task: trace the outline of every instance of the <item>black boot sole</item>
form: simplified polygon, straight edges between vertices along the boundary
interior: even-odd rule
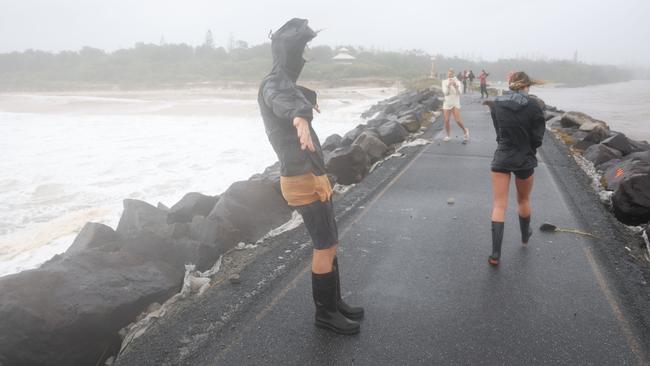
[[[338,334],[345,335],[354,335],[359,333],[360,331],[360,327],[353,328],[349,329],[343,329],[336,327],[333,325],[327,322],[316,319],[315,322],[315,326],[320,327],[318,328],[326,329]]]
[[[347,313],[338,309],[345,317],[351,320],[356,320],[354,321],[362,320],[364,317],[364,312],[356,313]]]

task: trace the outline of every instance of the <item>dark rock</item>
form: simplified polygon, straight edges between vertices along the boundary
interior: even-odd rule
[[[644,152],[650,151],[650,145],[648,142],[644,141],[640,141],[629,139],[628,140],[629,142],[632,147],[632,151],[635,152]]]
[[[613,191],[617,189],[622,181],[629,179],[633,176],[641,174],[650,174],[650,164],[642,160],[626,159],[627,160],[612,161],[603,175],[603,179],[606,184],[606,188]]]
[[[650,219],[650,165],[640,161],[630,161],[627,166],[631,169],[620,174],[628,176],[620,181],[618,188],[612,197],[612,206],[614,214],[618,220],[628,225],[638,225],[647,223]]]
[[[171,209],[164,204],[160,202],[159,201],[156,207],[161,210],[165,211],[169,211]]]
[[[584,138],[584,140],[589,141],[595,143],[600,143],[604,140],[608,138],[609,134],[609,132],[607,129],[600,127],[591,130]]]
[[[369,171],[369,160],[365,151],[358,145],[351,145],[351,146],[340,148],[334,151],[328,157],[326,164],[327,172],[337,177],[337,182],[346,185],[357,183],[361,181]]]
[[[377,129],[379,133],[379,137],[384,144],[389,145],[387,146],[405,141],[409,134],[407,130],[400,124],[396,122],[389,122],[384,124]]]
[[[335,134],[328,136],[322,145],[322,150],[325,151],[332,151],[336,149],[337,148],[341,147],[342,139],[343,139],[340,135],[336,134]]]
[[[632,151],[632,146],[629,141],[625,135],[621,133],[618,133],[602,141],[601,144],[617,150],[621,152],[624,156],[630,154]]]
[[[255,242],[269,231],[283,224],[291,218],[292,211],[280,193],[276,191],[274,184],[260,180],[238,181],[231,185],[226,192],[222,194],[219,201],[207,218],[216,224],[216,241],[228,248],[240,242]]]
[[[341,142],[341,146],[343,147],[351,145],[354,140],[368,127],[364,125],[357,125],[355,128],[347,132],[343,137]]]
[[[577,112],[571,111],[572,112],[567,112],[562,115],[561,120],[562,127],[573,127],[578,128],[584,131],[591,131],[592,129],[597,127],[608,128],[606,123],[602,121],[594,119],[588,115],[581,112]]]
[[[644,151],[642,152],[634,152],[625,157],[625,160],[635,160],[642,161],[646,163],[650,164],[650,151]]]
[[[49,262],[39,268],[0,278],[0,351],[0,362],[5,365],[88,365],[103,364],[104,360],[118,351],[121,341],[117,331],[130,323],[151,303],[164,301],[179,290],[183,277],[183,268],[176,268],[122,252],[107,252],[91,249]]]
[[[186,194],[179,202],[172,206],[168,214],[167,223],[188,223],[192,221],[193,217],[197,215],[202,216],[207,216],[219,200],[219,196],[209,196],[196,192],[192,192]]]
[[[624,161],[621,159],[613,159],[600,164],[595,166],[597,169],[603,172],[605,172],[613,166],[620,164],[620,163]]]
[[[143,232],[160,233],[166,232],[167,228],[167,212],[159,209],[145,202],[132,199],[123,200],[124,210],[117,227],[116,232],[123,236],[136,235]]]
[[[376,118],[368,121],[367,124],[369,127],[373,127],[377,128],[382,125],[392,120],[387,117],[382,117],[384,118]]]
[[[388,148],[381,140],[369,132],[367,131],[360,135],[354,142],[353,145],[359,145],[368,156],[371,164],[381,159],[384,155]]]
[[[618,159],[622,157],[622,153],[620,151],[616,150],[604,145],[600,144],[595,144],[597,145],[590,146],[583,154],[586,159],[590,161],[595,165],[600,165],[607,161],[614,159]]]
[[[272,165],[267,167],[261,174],[256,174],[252,176],[249,180],[254,181],[260,181],[264,183],[271,184],[278,194],[282,195],[281,194],[280,178],[281,176],[281,166],[279,162],[277,162]]]
[[[586,150],[593,145],[595,145],[595,143],[591,141],[585,140],[584,139],[578,141],[573,144],[573,148],[580,151],[584,151]]]
[[[413,112],[402,116],[398,118],[398,122],[404,126],[407,131],[411,133],[414,133],[420,130],[421,126],[421,121],[417,113]]]
[[[93,248],[104,248],[105,250],[112,251],[117,250],[119,246],[118,242],[120,238],[118,234],[110,227],[106,225],[98,223],[88,222],[84,226],[71,245],[66,251],[66,255],[71,255]]]

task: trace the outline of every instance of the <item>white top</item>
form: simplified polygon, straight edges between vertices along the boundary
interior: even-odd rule
[[[442,89],[444,96],[443,109],[447,109],[456,108],[460,109],[460,104],[461,84],[459,80],[455,77],[451,78],[445,79],[442,82]],[[456,87],[452,86],[455,81]]]

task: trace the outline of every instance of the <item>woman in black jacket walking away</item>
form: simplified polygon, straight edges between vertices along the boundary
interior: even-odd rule
[[[492,229],[492,253],[489,257],[489,263],[495,266],[499,264],[504,228],[504,222],[508,199],[508,193],[511,177],[511,173],[515,175],[519,219],[522,243],[526,245],[532,233],[530,226],[531,209],[530,204],[530,195],[533,187],[534,175],[534,169],[537,165],[536,150],[541,146],[545,130],[545,123],[544,114],[539,102],[536,98],[528,95],[529,87],[538,83],[523,72],[514,72],[510,78],[509,85],[511,92],[498,97],[492,102],[486,102],[490,109],[497,137],[498,146],[495,152],[491,167],[493,192]]]

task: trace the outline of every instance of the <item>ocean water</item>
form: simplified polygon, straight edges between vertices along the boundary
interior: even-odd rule
[[[108,93],[104,95],[84,95],[0,94],[0,240],[0,276],[36,267],[54,255],[65,251],[84,224],[89,221],[99,222],[115,227],[122,212],[122,200],[126,198],[140,199],[155,205],[160,202],[170,207],[188,192],[196,191],[211,195],[222,193],[235,181],[249,178],[277,160],[265,134],[253,90],[221,91],[215,92],[184,92]],[[395,88],[342,88],[322,91],[320,103],[322,114],[316,116],[314,126],[321,140],[333,133],[344,133],[361,122],[360,114],[373,104],[396,93]]]
[[[605,121],[611,129],[622,132],[633,139],[650,141],[650,80],[635,80],[635,81],[576,88],[561,88],[549,86],[539,87],[535,86],[531,87],[531,93],[540,96],[546,103],[567,111],[578,111],[586,113],[595,118]]]

